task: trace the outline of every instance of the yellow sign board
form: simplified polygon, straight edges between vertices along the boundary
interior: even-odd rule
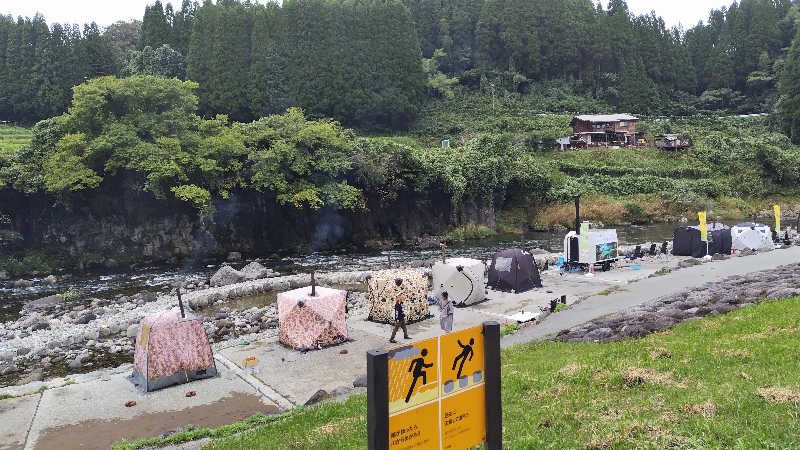
[[[438,344],[438,338],[429,339],[398,347],[389,350],[388,370],[389,376],[389,415],[406,410],[420,404],[437,400],[439,395],[438,376],[439,367]]]
[[[486,440],[486,417],[484,344],[483,327],[479,326],[394,348],[388,350],[389,398],[389,449],[460,449],[473,447]]]
[[[775,229],[776,233],[780,234],[780,230],[781,226],[780,222],[781,216],[781,207],[778,205],[774,205],[774,211],[775,215],[776,223]]]
[[[468,389],[483,382],[484,374],[484,365],[483,350],[484,346],[482,326],[479,326],[457,332],[444,335],[440,337],[441,367],[441,395],[444,396]]]
[[[478,445],[486,440],[486,412],[485,385],[481,384],[476,387],[455,395],[443,398],[441,404],[442,449],[449,449],[458,450],[471,448]]]
[[[701,237],[701,241],[706,242],[708,241],[707,232],[706,212],[700,212],[698,213],[700,229]]]

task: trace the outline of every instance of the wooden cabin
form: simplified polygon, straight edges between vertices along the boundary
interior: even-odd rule
[[[573,128],[573,135],[570,139],[570,145],[573,148],[642,146],[643,134],[636,132],[636,123],[640,118],[626,114],[611,114],[609,115],[580,115],[573,117],[570,124]]]

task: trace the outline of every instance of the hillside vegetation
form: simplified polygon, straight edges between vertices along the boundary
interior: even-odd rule
[[[800,359],[800,331],[795,319],[800,315],[800,298],[767,302],[718,317],[692,322],[640,339],[607,344],[546,342],[511,347],[502,352],[504,446],[510,448],[795,448],[800,437],[800,385],[796,372]],[[203,436],[222,437],[205,448],[214,449],[265,448],[364,448],[366,444],[366,396],[358,395],[342,403],[329,403],[318,407],[296,408],[284,416],[264,418],[214,431],[197,430],[168,438],[120,444],[119,449],[141,448],[148,444],[166,444]],[[253,431],[225,438],[249,428]]]

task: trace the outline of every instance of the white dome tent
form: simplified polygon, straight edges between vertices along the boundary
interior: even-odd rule
[[[769,226],[761,224],[749,223],[742,223],[731,227],[732,248],[737,251],[752,250],[773,250],[775,246],[772,237],[772,231]]]
[[[484,279],[485,265],[480,260],[465,258],[449,258],[445,263],[439,262],[435,263],[432,269],[433,293],[438,297],[442,291],[447,291],[451,300],[457,305],[463,306],[475,304],[485,299],[485,284]]]

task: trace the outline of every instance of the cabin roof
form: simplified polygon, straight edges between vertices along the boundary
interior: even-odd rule
[[[572,120],[572,124],[576,121],[581,121],[593,123],[601,123],[623,121],[636,121],[640,120],[638,117],[627,114],[608,114],[606,115],[576,115]]]

